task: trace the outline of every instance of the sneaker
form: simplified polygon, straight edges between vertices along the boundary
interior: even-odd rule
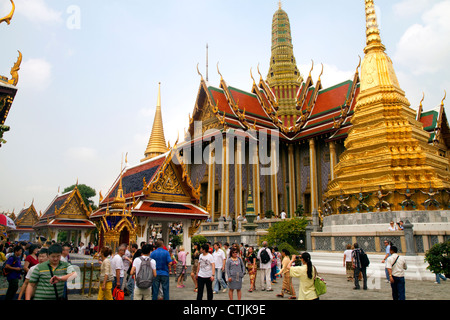
[[[213,294],[217,294],[219,292],[213,291]]]
[[[226,288],[221,291],[223,292],[227,292],[227,288]]]

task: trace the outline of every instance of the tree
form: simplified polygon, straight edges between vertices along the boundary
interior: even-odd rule
[[[267,230],[268,234],[261,239],[267,241],[269,245],[277,245],[282,243],[286,243],[290,245],[295,248],[299,248],[301,244],[302,239],[304,243],[305,231],[308,224],[308,220],[304,218],[293,218],[280,221],[274,224]]]
[[[92,188],[84,184],[77,184],[79,185],[73,185],[64,189],[63,193],[66,193],[71,191],[77,186],[77,187],[86,206],[89,208],[90,205],[93,210],[94,210],[98,209],[97,208],[94,203],[90,198],[95,197],[96,193],[95,189]]]
[[[443,274],[447,277],[450,276],[450,258],[449,254],[450,250],[450,241],[443,243],[438,243],[434,245],[426,252],[425,256],[425,260],[428,264],[427,269],[434,273]]]

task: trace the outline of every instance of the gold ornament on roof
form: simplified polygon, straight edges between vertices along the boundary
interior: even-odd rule
[[[12,9],[9,14],[5,17],[4,18],[0,18],[0,25],[2,22],[6,22],[9,26],[10,24],[10,22],[14,14],[15,10],[15,5],[13,1],[14,0],[10,0],[10,1],[12,5]]]

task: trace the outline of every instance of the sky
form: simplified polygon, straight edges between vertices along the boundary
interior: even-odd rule
[[[188,124],[188,116],[193,111],[200,83],[196,67],[206,77],[206,43],[209,47],[209,84],[218,87],[220,79],[217,66],[228,85],[247,91],[252,87],[251,71],[258,80],[257,65],[265,78],[269,67],[272,17],[278,7],[277,0],[126,0],[15,0],[16,11],[10,25],[0,23],[0,75],[8,76],[20,50],[23,55],[17,94],[5,124],[12,128],[3,137],[8,142],[0,147],[0,211],[18,212],[33,202],[37,210],[44,212],[59,190],[77,183],[88,185],[104,195],[120,172],[122,158],[126,154],[129,165],[138,164],[143,157],[150,135],[157,101],[158,83],[161,82],[162,112],[166,140],[173,144],[179,135],[181,139]],[[424,111],[438,108],[446,90],[450,93],[450,40],[450,0],[375,0],[382,40],[393,62],[400,84],[413,108],[417,108],[424,93]],[[321,68],[317,65],[324,64],[322,83],[325,88],[352,78],[365,45],[364,0],[320,1],[284,0],[282,6],[289,16],[295,55],[300,72],[307,77],[313,59],[315,66],[312,75],[316,81]],[[7,16],[11,7],[10,0],[0,0],[0,17]]]

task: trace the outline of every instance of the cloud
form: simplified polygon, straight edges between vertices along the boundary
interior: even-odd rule
[[[401,2],[400,3],[394,4],[393,9],[396,15],[403,18],[409,17],[424,11],[424,10],[430,6],[430,1],[428,0],[405,0]]]
[[[84,147],[71,147],[66,151],[65,155],[70,159],[72,163],[80,162],[84,162],[89,163],[98,159],[98,155],[96,150],[92,148]]]
[[[51,82],[51,71],[52,67],[50,63],[43,59],[36,58],[32,58],[23,62],[20,68],[19,75],[19,86],[28,88],[33,89],[37,91],[43,91],[48,88]]]
[[[62,12],[59,12],[49,7],[44,0],[16,0],[16,12],[24,16],[31,21],[37,23],[59,23],[63,22],[62,16]]]
[[[397,46],[393,59],[400,65],[405,67],[409,67],[414,75],[419,75],[441,73],[443,66],[447,66],[450,56],[450,43],[448,40],[448,34],[450,34],[450,19],[448,19],[448,12],[450,12],[450,0],[446,0],[438,3],[422,14],[422,23],[415,24],[409,27],[401,38]]]
[[[348,80],[353,79],[356,69],[356,64],[355,67],[355,71],[345,71],[341,70],[336,66],[323,63],[323,73],[321,77],[321,80],[323,88],[327,88]],[[322,70],[322,65],[315,62],[314,64],[314,68],[312,72],[312,78],[315,84],[316,83],[320,74]],[[299,65],[298,67],[302,74],[305,81],[308,76],[311,68],[311,64],[307,65]]]

